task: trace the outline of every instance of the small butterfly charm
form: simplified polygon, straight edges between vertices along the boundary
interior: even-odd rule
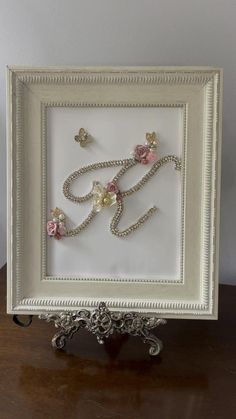
[[[74,137],[75,141],[79,143],[81,147],[85,147],[90,141],[91,143],[91,138],[87,132],[84,128],[80,128],[79,133],[79,134]]]
[[[146,133],[146,145],[151,149],[156,149],[157,147],[157,137],[155,132],[151,132],[153,133]]]

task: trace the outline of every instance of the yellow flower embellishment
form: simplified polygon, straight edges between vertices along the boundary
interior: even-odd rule
[[[153,149],[157,148],[157,140],[156,133],[154,132],[150,133],[146,133],[146,144],[149,148]]]
[[[94,182],[92,191],[93,197],[93,207],[96,212],[100,212],[103,208],[107,207],[111,207],[113,205],[117,202],[117,194],[113,192],[108,191],[106,187],[105,189],[102,184],[98,182]]]

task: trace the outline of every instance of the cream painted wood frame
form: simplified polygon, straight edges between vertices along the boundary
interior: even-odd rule
[[[100,301],[105,301],[110,309],[151,313],[167,318],[192,318],[217,319],[218,279],[219,210],[220,180],[222,92],[222,70],[209,67],[143,67],[85,68],[74,67],[62,68],[30,68],[12,67],[7,69],[8,81],[8,243],[8,286],[7,313],[38,314],[45,312],[97,307]],[[125,108],[138,107],[181,108],[183,117],[181,188],[181,243],[180,278],[176,281],[165,279],[152,281],[147,278],[120,280],[116,278],[81,278],[79,271],[77,278],[47,276],[47,239],[45,226],[48,214],[47,203],[47,158],[46,154],[47,134],[47,111],[55,107],[68,108],[82,107]]]

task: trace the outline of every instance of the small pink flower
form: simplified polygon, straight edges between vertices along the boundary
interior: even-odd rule
[[[60,240],[62,236],[61,236],[59,232],[58,231],[54,237],[56,240]]]
[[[146,164],[145,159],[146,159],[148,154],[150,151],[149,147],[145,145],[137,145],[134,150],[134,155],[135,159],[143,164]]]
[[[55,236],[57,232],[57,223],[53,221],[48,221],[47,224],[47,232],[49,236]]]
[[[64,236],[66,233],[66,228],[64,223],[62,222],[60,222],[58,228],[58,230],[57,230],[60,235],[60,236]]]
[[[147,158],[148,162],[152,162],[156,160],[156,156],[157,157],[155,152],[153,151],[149,151],[148,156],[147,154]]]
[[[111,192],[117,194],[119,191],[118,187],[116,183],[117,182],[112,181],[108,182],[108,183],[106,187],[107,192]]]
[[[141,164],[145,165],[149,163],[148,159],[146,158],[142,158],[140,161]]]

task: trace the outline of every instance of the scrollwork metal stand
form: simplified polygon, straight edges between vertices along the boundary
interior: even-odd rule
[[[56,328],[61,329],[52,337],[52,346],[57,349],[61,349],[65,346],[67,339],[71,339],[75,333],[79,331],[82,327],[86,329],[96,336],[99,344],[103,344],[105,338],[116,332],[122,334],[128,334],[134,336],[140,336],[144,343],[148,343],[150,345],[149,354],[153,356],[159,354],[163,346],[161,341],[153,334],[149,331],[166,322],[166,320],[150,316],[135,312],[122,312],[110,311],[107,307],[105,303],[101,302],[98,308],[92,311],[89,311],[84,309],[79,311],[56,313],[49,313],[38,316],[40,319],[44,319],[48,322],[54,322]]]

